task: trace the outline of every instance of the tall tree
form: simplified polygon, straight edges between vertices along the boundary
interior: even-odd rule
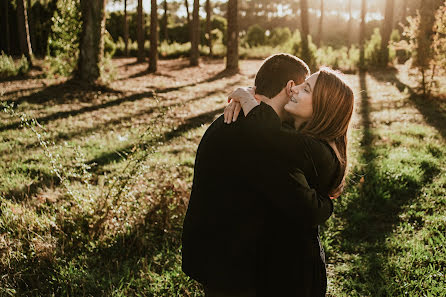
[[[361,21],[359,35],[360,55],[359,66],[362,70],[365,66],[364,50],[365,36],[365,26],[366,6],[366,0],[362,0],[361,5]]]
[[[144,27],[145,29],[144,22],[143,6],[143,2],[142,0],[138,0],[137,15],[137,42],[138,46],[137,59],[138,62],[143,62],[145,57],[144,50]]]
[[[190,65],[193,66],[197,66],[199,62],[199,45],[200,33],[199,12],[199,0],[194,0],[193,8],[192,27],[191,45],[190,60]]]
[[[190,25],[191,20],[189,8],[188,0],[185,0],[185,5],[187,16],[187,23]]]
[[[32,64],[32,50],[30,38],[28,22],[26,6],[25,0],[17,0],[17,20],[18,24],[17,25],[19,37],[19,41],[21,53],[25,55],[31,66]]]
[[[407,14],[408,4],[408,0],[402,0],[402,7],[401,11],[402,9],[401,23],[404,24],[406,23]]]
[[[124,0],[124,33],[125,51],[125,56],[128,57],[129,51],[128,53],[128,48],[129,30],[128,22],[127,7],[127,0]]]
[[[308,38],[309,32],[308,11],[308,7],[307,0],[300,0],[301,12],[301,20],[302,34],[301,38],[302,42],[302,57],[301,57],[305,62],[309,64],[312,60],[310,51],[309,46]]]
[[[163,22],[162,26],[164,27],[162,29],[163,31],[164,38],[167,42],[168,38],[168,32],[167,28],[168,24],[168,7],[167,0],[164,0],[163,7],[164,9]]]
[[[227,9],[227,21],[228,25],[227,32],[227,49],[226,66],[226,70],[232,72],[239,72],[238,42],[238,0],[228,0]]]
[[[348,3],[348,11],[349,17],[347,25],[347,36],[349,48],[351,46],[352,42],[352,33],[351,35],[352,23],[353,20],[352,15],[352,0],[349,0]]]
[[[323,31],[323,25],[324,7],[324,0],[320,0],[320,15],[319,22],[318,33],[316,43],[317,47],[320,47],[322,39]]]
[[[212,58],[213,55],[212,46],[211,25],[211,12],[212,12],[210,0],[206,0],[206,33],[209,50],[209,54]]]
[[[4,28],[2,28],[2,30],[4,33],[5,34],[1,34],[4,36],[5,48],[7,54],[10,54],[10,47],[9,20],[9,0],[2,0],[2,13],[1,15],[4,22]]]
[[[103,39],[105,28],[105,10],[106,0],[80,0],[82,19],[82,27],[79,46],[80,50],[79,53],[77,77],[82,80],[88,83],[93,83],[100,78],[100,66],[102,62],[104,49],[104,37]]]
[[[158,54],[158,22],[157,5],[157,1],[155,0],[151,0],[151,11],[150,34],[150,42],[149,65],[149,69],[148,67],[149,72],[156,72],[157,68]]]
[[[386,0],[385,17],[381,27],[381,42],[380,59],[380,63],[383,67],[387,66],[389,58],[389,49],[388,45],[389,43],[390,37],[393,27],[393,18],[394,4],[394,0]]]

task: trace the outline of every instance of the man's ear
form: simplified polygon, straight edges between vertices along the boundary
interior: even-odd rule
[[[291,88],[295,86],[296,85],[294,81],[293,80],[289,80],[287,83],[286,88],[286,92],[287,96],[289,96],[290,98],[291,94]]]

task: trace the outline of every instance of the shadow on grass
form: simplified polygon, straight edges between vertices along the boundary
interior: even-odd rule
[[[191,118],[187,119],[180,125],[165,133],[156,139],[150,139],[149,141],[141,143],[142,149],[148,149],[146,148],[154,143],[163,142],[168,142],[175,138],[180,136],[184,133],[188,131],[210,122],[214,120],[217,115],[223,112],[224,108],[220,108],[215,110],[203,113]],[[98,157],[89,161],[88,164],[96,164],[98,168],[113,162],[121,160],[123,157],[131,153],[131,152],[134,147],[134,143],[124,148],[119,150],[115,150],[107,153],[105,153]]]
[[[70,117],[89,112],[95,111],[106,108],[119,105],[125,102],[132,102],[151,97],[155,94],[152,92],[144,92],[142,93],[134,94],[129,96],[105,102],[101,104],[89,106],[74,110],[65,111],[61,111],[45,116],[36,118],[37,122],[41,124],[45,124],[51,121]],[[21,126],[21,122],[17,122],[1,126],[0,127],[0,132],[18,128]]]
[[[359,77],[361,92],[361,112],[363,133],[360,145],[362,152],[361,162],[366,164],[363,172],[356,172],[356,176],[363,175],[365,180],[361,183],[357,180],[353,181],[359,189],[357,196],[347,202],[344,210],[338,215],[344,219],[345,226],[339,235],[340,247],[343,252],[359,257],[351,266],[353,271],[347,271],[349,281],[344,284],[350,291],[354,290],[362,296],[385,296],[386,285],[391,277],[386,275],[387,255],[392,253],[386,249],[386,238],[390,236],[394,229],[400,221],[399,215],[405,206],[409,204],[418,195],[422,185],[411,176],[402,173],[396,181],[392,176],[388,176],[380,170],[380,166],[383,161],[373,142],[378,135],[374,134],[370,117],[371,105],[367,90],[366,73],[360,72]],[[423,184],[430,183],[437,172],[427,166],[423,169]]]
[[[446,139],[446,99],[437,97],[426,98],[421,94],[419,94],[412,88],[399,80],[396,74],[396,70],[391,70],[384,72],[372,72],[370,73],[373,77],[379,81],[384,82],[389,82],[394,85],[401,93],[407,90],[410,96],[410,100],[418,110],[423,116],[427,123],[438,130],[444,139]]]
[[[58,245],[53,257],[38,257],[34,256],[30,259],[23,259],[19,262],[14,264],[12,268],[4,278],[5,281],[12,282],[19,295],[34,296],[92,296],[113,296],[118,292],[126,292],[125,296],[181,296],[198,296],[188,294],[188,291],[200,291],[199,285],[188,279],[180,270],[181,265],[178,257],[181,241],[182,218],[185,211],[180,204],[173,208],[169,197],[163,196],[161,201],[151,206],[139,222],[124,233],[105,240],[94,240],[89,237],[89,221],[85,216],[60,222],[60,232],[54,234],[58,239]]]

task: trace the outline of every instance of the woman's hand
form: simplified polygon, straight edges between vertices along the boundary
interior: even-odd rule
[[[259,104],[255,98],[255,88],[247,87],[241,87],[232,92],[228,97],[228,100],[232,102],[225,108],[224,115],[224,122],[227,123],[235,122],[238,116],[241,108],[243,109],[245,116],[256,106]]]

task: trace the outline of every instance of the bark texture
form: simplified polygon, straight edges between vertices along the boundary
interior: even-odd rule
[[[150,35],[150,42],[149,65],[149,69],[148,67],[149,72],[156,72],[157,68],[158,54],[158,23],[157,4],[156,0],[151,0],[151,12]]]
[[[199,0],[194,0],[193,8],[192,27],[191,46],[190,61],[190,65],[193,66],[197,66],[199,61],[199,48],[198,50],[200,34],[199,13]]]
[[[138,0],[137,15],[137,45],[138,43],[137,60],[139,62],[143,62],[145,57],[144,50],[144,22],[143,5],[142,0]]]
[[[228,3],[227,19],[228,21],[227,47],[226,70],[233,72],[239,72],[239,66],[238,43],[238,0],[229,0]]]
[[[311,59],[311,56],[309,46],[308,38],[309,32],[308,11],[308,7],[307,0],[302,0],[300,1],[301,9],[301,17],[302,37],[301,35],[302,43],[302,58],[306,63],[310,63]]]
[[[381,27],[381,43],[380,62],[381,66],[386,67],[389,61],[389,49],[388,45],[389,43],[390,37],[393,27],[393,18],[394,4],[394,0],[386,0],[385,17],[383,23]]]
[[[124,0],[124,33],[125,51],[125,56],[128,56],[129,52],[128,53],[128,48],[129,30],[128,22],[127,9],[127,0]]]
[[[210,0],[206,0],[206,33],[209,50],[209,54],[212,58],[213,55],[212,46],[211,25],[211,12],[212,12]]]
[[[77,75],[79,79],[88,83],[95,83],[96,80],[100,78],[100,67],[102,62],[104,49],[104,38],[103,38],[105,30],[105,10],[106,0],[81,0],[80,3],[81,7],[82,21],[83,22],[80,40],[80,48],[78,64],[78,70]]]
[[[17,17],[19,40],[20,47],[21,53],[25,55],[29,63],[32,64],[32,50],[30,38],[28,20],[25,0],[17,0]]]

